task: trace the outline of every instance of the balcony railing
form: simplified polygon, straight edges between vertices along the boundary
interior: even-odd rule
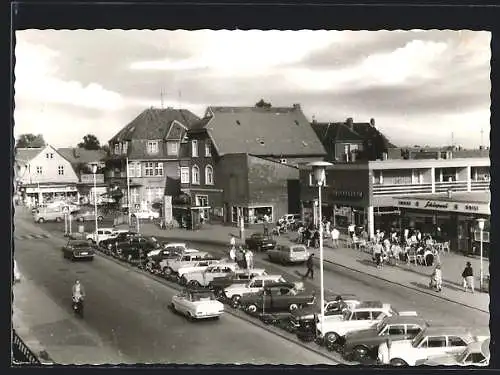
[[[385,195],[396,195],[413,194],[432,193],[432,184],[428,183],[429,184],[389,184],[377,184],[373,186],[373,194],[378,196]]]
[[[32,351],[16,333],[14,329],[12,332],[12,352],[13,362],[16,364],[26,364],[41,365],[42,363],[38,358]]]
[[[471,190],[474,191],[478,191],[489,190],[490,188],[490,181],[486,181],[483,180],[479,181],[472,181],[471,184]]]
[[[449,190],[451,190],[455,192],[463,191],[467,191],[467,181],[454,181],[450,182],[436,182],[435,185],[435,192],[438,193],[446,192]]]

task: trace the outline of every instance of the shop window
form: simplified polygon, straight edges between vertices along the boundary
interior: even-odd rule
[[[248,209],[248,222],[254,224],[266,223],[266,217],[268,223],[272,223],[273,221],[273,208],[271,207],[252,207]]]
[[[199,167],[196,165],[195,164],[192,168],[192,184],[200,184],[200,174]]]

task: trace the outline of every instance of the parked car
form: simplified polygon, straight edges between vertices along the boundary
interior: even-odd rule
[[[301,215],[299,214],[288,214],[281,216],[279,220],[278,218],[278,223],[282,223],[283,222],[289,224],[293,224],[301,220]]]
[[[456,353],[438,356],[432,356],[425,360],[418,360],[415,365],[440,366],[478,366],[483,367],[489,365],[490,357],[490,339],[479,342],[474,342],[469,344],[466,349],[459,353]]]
[[[325,295],[325,316],[340,315],[347,309],[352,309],[359,305],[361,302],[358,297],[352,294],[340,294],[335,295]],[[292,311],[289,324],[289,331],[293,332],[300,326],[300,322],[305,320],[310,321],[314,320],[316,316],[321,313],[320,305],[316,305],[312,306],[308,306]]]
[[[391,342],[392,341],[385,342],[379,345],[378,354],[378,359],[381,364],[396,366],[414,366],[430,357],[463,352],[469,344],[479,341],[483,341],[489,338],[489,328],[471,329],[460,327],[429,327],[416,336],[413,340],[407,340]]]
[[[342,315],[325,316],[322,323],[320,318],[317,327],[318,335],[328,349],[331,350],[343,345],[344,341],[345,335],[352,332],[368,329],[376,325],[386,317],[395,315],[416,316],[416,312],[412,311],[404,312],[400,313],[388,304],[384,304],[378,301],[368,301],[360,304],[353,309],[345,310]]]
[[[141,209],[141,210],[133,212],[131,215],[139,219],[147,219],[151,220],[151,221],[160,217],[160,215],[158,211],[156,211],[148,209]]]
[[[116,249],[116,253],[119,257],[130,260],[144,260],[149,252],[152,250],[159,248],[159,244],[154,237],[149,237],[142,236],[138,237],[132,237],[129,241],[123,242],[118,243]]]
[[[203,271],[196,272],[184,273],[181,278],[181,285],[188,285],[194,287],[208,287],[215,278],[219,277],[221,278],[231,274],[236,271],[238,267],[236,263],[222,263],[211,265]]]
[[[308,305],[311,305],[315,303],[315,294],[310,292],[305,291],[303,283],[294,283],[287,282],[283,283],[277,283],[262,287],[264,288],[256,293],[248,293],[243,295],[239,301],[240,305],[249,312],[253,314],[260,312],[283,312],[296,310]]]
[[[95,221],[95,212],[94,210],[86,209],[81,209],[72,213],[74,220],[82,222],[87,221]],[[104,216],[102,212],[98,210],[97,213],[97,220],[101,222],[104,218]]]
[[[417,317],[391,316],[385,318],[376,325],[365,330],[356,331],[346,334],[342,355],[348,360],[362,361],[368,358],[373,360],[377,359],[378,349],[379,345],[384,342],[389,338],[393,341],[404,340],[411,340],[418,334],[430,326],[424,319]]]
[[[246,247],[252,250],[261,251],[265,251],[276,248],[276,241],[269,236],[267,236],[261,233],[253,233],[250,237],[245,239],[245,243]]]
[[[80,259],[84,259],[93,260],[95,252],[93,248],[89,243],[89,242],[84,239],[77,239],[70,237],[66,245],[62,247],[63,254],[64,258],[68,258],[72,260]]]
[[[108,250],[112,250],[114,248],[116,251],[116,245],[125,242],[129,241],[133,238],[140,237],[140,234],[139,234],[135,232],[125,231],[127,232],[119,232],[116,236],[105,239],[100,241],[100,246]]]
[[[214,258],[209,259],[202,259],[197,261],[192,264],[188,264],[177,269],[177,276],[180,282],[187,279],[182,277],[185,275],[189,275],[191,273],[196,273],[203,272],[211,266],[215,264],[220,265],[220,259]]]
[[[147,255],[149,259],[156,261],[160,261],[174,255],[177,256],[187,251],[187,245],[184,243],[165,243],[161,244],[159,248],[151,251]],[[198,252],[198,250],[193,249],[189,249],[189,251],[194,252]]]
[[[64,213],[60,210],[51,209],[47,208],[41,208],[43,209],[38,209],[34,212],[33,217],[34,221],[39,223],[43,223],[47,221],[53,221],[60,222],[64,220]]]
[[[21,274],[18,268],[16,260],[14,258],[13,273],[13,282],[16,283],[21,281]]]
[[[224,312],[224,305],[216,299],[212,291],[207,290],[185,289],[184,291],[172,297],[171,306],[173,311],[185,315],[190,320],[194,320],[212,318],[218,319]]]
[[[89,233],[87,235],[87,240],[91,241],[96,244],[100,243],[100,242],[109,238],[112,238],[117,236],[117,234],[113,228],[98,228],[97,235],[97,237],[95,232]]]
[[[197,251],[195,252],[187,252],[178,256],[173,259],[166,259],[160,262],[160,268],[166,277],[170,277],[175,276],[180,268],[190,266],[201,260],[208,259],[213,259],[210,254],[206,252]]]
[[[280,275],[264,275],[262,276],[258,276],[254,278],[245,284],[234,284],[229,286],[225,288],[222,294],[222,297],[227,300],[230,300],[234,308],[240,305],[239,300],[240,302],[241,297],[249,293],[255,293],[261,291],[265,285],[276,283],[283,283],[287,281]]]
[[[268,256],[270,261],[277,263],[284,264],[302,264],[306,262],[310,254],[307,249],[304,245],[296,244],[298,245],[277,245],[275,249],[267,251]]]
[[[237,269],[232,273],[226,276],[222,277],[215,277],[210,283],[209,281],[208,287],[214,291],[218,296],[223,294],[224,289],[232,285],[247,284],[251,280],[259,276],[264,276],[268,273],[263,269],[255,269],[250,270],[244,269]]]

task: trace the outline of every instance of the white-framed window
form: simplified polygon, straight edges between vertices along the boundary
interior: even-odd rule
[[[58,166],[58,175],[64,175],[64,166]]]
[[[122,143],[122,152],[123,154],[127,154],[128,148],[128,141],[127,143],[126,141]]]
[[[214,175],[213,168],[211,165],[207,165],[205,168],[205,184],[208,185],[213,185],[214,183]]]
[[[119,143],[115,143],[114,148],[114,153],[115,155],[119,155],[120,153],[120,145]]]
[[[314,186],[315,184],[315,182],[314,173],[310,172],[312,173],[309,173],[309,186]]]
[[[163,163],[161,162],[157,162],[155,163],[154,164],[154,175],[157,176],[163,176]]]
[[[158,187],[157,186],[156,191],[155,197],[158,199],[159,199],[163,198],[164,192],[164,188],[162,187]]]
[[[130,191],[131,199],[131,203],[135,204],[139,202],[139,192],[137,188],[131,188]]]
[[[189,183],[189,168],[187,167],[181,167],[181,183]]]
[[[211,155],[211,144],[209,140],[206,140],[205,143],[205,155],[206,157],[210,157]]]
[[[153,176],[154,174],[154,164],[156,163],[150,162],[146,162],[145,165],[145,176]]]
[[[43,174],[43,170],[42,166],[37,166],[36,169],[36,173],[39,174]]]
[[[158,141],[148,141],[147,144],[147,152],[150,154],[154,154],[158,153],[159,149]]]
[[[197,140],[193,140],[191,141],[192,151],[192,157],[198,157],[198,142]]]
[[[192,168],[192,184],[200,184],[200,171],[198,166],[196,165],[195,164]]]
[[[167,154],[170,155],[178,155],[179,146],[178,142],[174,141],[171,141],[167,142]]]
[[[131,177],[136,177],[135,172],[136,172],[135,163],[129,163],[128,168],[128,176]]]
[[[195,198],[196,202],[196,206],[201,207],[206,207],[209,205],[208,202],[208,196],[206,195],[196,195]]]

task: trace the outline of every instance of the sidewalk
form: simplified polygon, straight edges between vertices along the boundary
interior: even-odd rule
[[[467,260],[471,262],[476,278],[475,288],[479,289],[479,259],[452,253],[448,253],[441,256],[441,261],[443,277],[443,292],[435,292],[427,287],[434,267],[428,267],[402,264],[395,266],[386,266],[382,269],[377,269],[369,254],[345,247],[346,238],[344,234],[341,238],[341,247],[337,249],[331,248],[331,242],[324,240],[324,261],[359,272],[371,275],[398,285],[420,291],[456,303],[489,313],[489,294],[477,292],[473,293],[463,291],[461,274]],[[205,242],[217,245],[229,247],[230,234],[234,234],[239,239],[239,229],[235,227],[206,224],[203,229],[192,231],[181,229],[172,229],[162,230],[156,224],[144,223],[141,228],[141,233],[148,235],[154,235],[168,238],[179,241]],[[296,237],[296,232],[275,237],[279,244],[291,244]],[[486,259],[483,263],[485,275],[489,274],[489,263]],[[261,230],[245,230],[245,237],[248,238],[252,234]]]

